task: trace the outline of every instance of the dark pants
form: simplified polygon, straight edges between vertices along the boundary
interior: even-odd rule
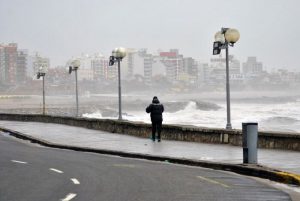
[[[161,139],[161,135],[162,121],[152,121],[152,139],[155,139],[155,134],[157,130],[158,135],[157,139],[161,140],[159,139]]]

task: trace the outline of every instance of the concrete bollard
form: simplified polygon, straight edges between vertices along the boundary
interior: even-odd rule
[[[257,164],[257,150],[258,132],[258,123],[250,122],[248,123],[242,123],[243,142],[243,163],[246,163]]]

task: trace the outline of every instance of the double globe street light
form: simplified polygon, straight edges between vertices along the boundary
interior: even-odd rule
[[[113,66],[116,61],[118,64],[118,89],[119,107],[119,120],[122,120],[122,110],[121,93],[121,78],[120,63],[122,60],[126,55],[126,49],[121,47],[117,48],[115,48],[112,52],[112,56],[110,56],[109,65],[109,66]]]
[[[45,83],[44,78],[46,74],[44,66],[41,66],[38,71],[37,74],[37,79],[41,79],[39,78],[42,77],[43,89],[43,93],[42,91],[43,97],[43,115],[45,115]]]
[[[80,65],[80,60],[78,59],[76,59],[72,61],[70,66],[69,67],[69,74],[71,74],[73,70],[74,72],[75,70],[75,77],[76,93],[76,117],[78,117],[78,112],[79,114],[78,107],[79,107],[78,104],[78,91],[77,76],[77,71]]]
[[[217,55],[221,53],[221,49],[226,49],[226,90],[227,110],[227,120],[226,129],[232,129],[231,121],[230,106],[230,91],[229,72],[229,59],[228,61],[229,53],[229,46],[233,47],[235,43],[239,40],[240,36],[238,30],[229,28],[221,28],[221,31],[217,32],[215,35],[215,41],[213,45],[213,55]]]

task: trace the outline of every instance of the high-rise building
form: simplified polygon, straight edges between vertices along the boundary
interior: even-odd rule
[[[161,76],[165,77],[169,82],[185,81],[196,84],[197,74],[198,69],[197,64],[192,57],[187,58],[183,58],[183,55],[180,55],[178,49],[171,49],[168,51],[159,51],[158,54],[151,54],[147,52],[147,49],[141,49],[137,50],[133,49],[128,49],[126,57],[124,59],[124,63],[121,68],[122,72],[122,79],[133,79],[137,76],[142,76],[146,84],[151,85],[154,77]]]
[[[39,73],[39,69],[41,68],[46,72],[47,72],[49,67],[50,67],[50,62],[49,58],[42,57],[38,54],[40,53],[35,53],[35,55],[33,56],[31,56],[33,72],[34,76],[38,71]]]
[[[118,70],[117,63],[114,64],[116,65],[111,66],[107,66],[107,68],[105,68],[105,75],[107,80],[117,80],[118,78]]]
[[[220,78],[225,79],[226,73],[226,58],[222,58],[221,54],[219,58],[214,58],[210,60],[211,62],[211,70],[213,75]],[[232,74],[240,74],[240,62],[236,59],[235,59],[233,55],[229,55],[229,59],[228,57],[229,63],[229,73]]]
[[[198,79],[198,65],[196,61],[191,57],[186,57],[188,58],[183,58],[183,69],[185,76],[186,74],[188,79],[187,81],[191,84],[196,84]]]
[[[194,59],[191,57],[185,57],[187,58],[183,58],[183,71],[189,74],[190,75],[195,75],[196,69],[194,69],[195,65],[194,66],[195,62]]]
[[[248,57],[247,61],[244,63],[243,64],[243,74],[248,75],[258,75],[262,73],[263,71],[263,66],[262,62],[258,62],[256,58],[257,57]]]
[[[178,53],[179,52],[178,49],[170,49],[170,51],[168,52],[160,52],[159,55],[161,58],[162,63],[164,63],[166,67],[166,76],[169,81],[173,82],[179,80],[181,74],[184,73],[183,62],[183,56]]]
[[[5,56],[4,49],[3,45],[0,45],[0,83],[6,82],[5,81]]]
[[[80,54],[82,55],[78,58],[80,61],[80,66],[78,70],[78,80],[93,80],[94,76],[94,72],[92,68],[92,60],[95,58],[91,55],[87,54]]]
[[[202,86],[201,85],[209,83],[209,77],[210,71],[209,64],[207,63],[199,63],[198,68],[197,74],[198,76],[197,75],[198,81],[198,86]]]
[[[149,53],[148,54],[146,49],[141,49],[135,54],[134,61],[133,75],[139,75],[143,76],[146,84],[148,85],[152,85],[153,77],[162,76],[166,76],[166,66],[159,55],[154,55]]]
[[[145,83],[149,85],[153,84],[152,83],[152,70],[153,58],[152,54],[145,54],[143,58],[144,58],[144,73]]]
[[[112,76],[109,68],[116,68],[107,64],[109,63],[108,58],[107,58],[102,55],[96,55],[91,61],[91,65],[93,72],[93,80],[106,80],[111,78],[115,76]]]
[[[110,66],[108,65],[109,61],[106,57],[99,53],[97,53],[93,55],[85,54],[81,54],[81,56],[75,58],[80,60],[80,66],[78,70],[78,79],[79,81],[84,80],[92,81],[93,80],[113,80],[117,78],[117,65]],[[70,59],[66,64],[67,69],[71,64],[73,60],[74,59]]]
[[[127,48],[126,51],[126,56],[122,59],[121,70],[121,79],[126,80],[130,80],[134,78],[134,74],[137,73],[133,71],[136,71],[136,67],[139,66],[139,61],[136,61],[140,59],[138,58],[137,57],[137,50],[132,48]],[[138,74],[140,74],[139,72]]]
[[[152,84],[152,77],[157,74],[159,70],[156,68],[154,59],[155,59],[153,55],[148,53],[147,54],[147,49],[140,49],[138,50],[130,49],[127,51],[127,55],[124,59],[124,66],[122,67],[123,71],[122,72],[122,78],[127,80],[134,79],[137,77],[143,77],[145,82],[145,84],[150,85]]]
[[[17,61],[16,77],[17,83],[21,84],[25,82],[27,77],[27,67],[28,51],[26,50],[18,50]]]
[[[0,70],[1,74],[0,79],[2,82],[2,83],[9,84],[14,84],[16,83],[16,79],[17,61],[17,44],[15,43],[10,43],[7,45],[0,45],[0,60],[1,58],[0,65]]]

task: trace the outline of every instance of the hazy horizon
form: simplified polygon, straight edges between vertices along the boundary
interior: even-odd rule
[[[285,68],[293,70],[300,66],[298,43],[298,36],[300,32],[300,27],[296,25],[296,21],[300,16],[298,10],[300,3],[295,0],[266,0],[262,1],[256,0],[240,1],[236,0],[222,1],[203,1],[189,0],[185,1],[175,0],[160,1],[156,0],[142,2],[137,0],[118,1],[114,0],[91,0],[87,1],[79,0],[43,1],[33,0],[24,1],[17,0],[0,0],[0,43],[17,42],[20,49],[27,49],[31,52],[38,51],[43,56],[50,58],[51,66],[64,65],[69,58],[86,53],[90,54],[99,52],[108,57],[113,48],[120,46],[128,48],[148,48],[150,52],[155,52],[159,49],[166,50],[173,48],[178,48],[181,54],[187,57],[192,57],[203,62],[208,62],[212,56],[212,44],[214,40],[214,34],[222,27],[231,27],[240,30],[241,37],[234,48],[230,48],[230,53],[234,54],[240,61],[244,62],[248,56],[256,56],[259,61],[263,62],[265,68]]]

